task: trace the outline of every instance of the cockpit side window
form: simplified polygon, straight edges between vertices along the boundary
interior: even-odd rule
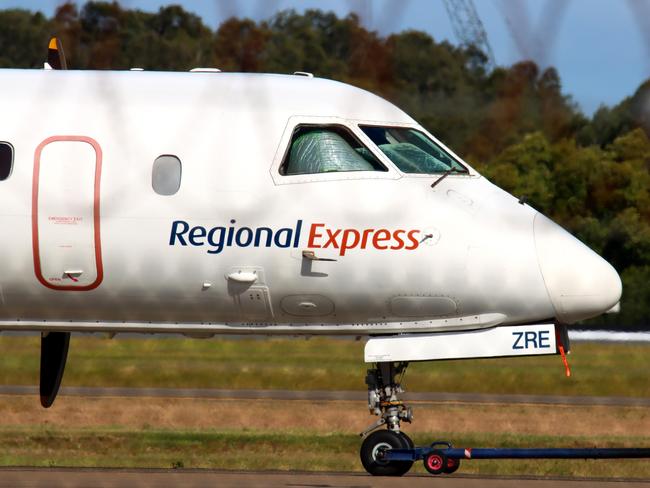
[[[433,174],[454,171],[462,173],[468,173],[468,169],[421,131],[412,128],[372,126],[359,126],[363,131],[396,166],[404,173],[427,174]]]
[[[280,174],[287,175],[313,174],[335,172],[372,171],[388,171],[377,158],[354,136],[350,130],[341,125],[300,125],[294,130],[288,151],[280,168]]]

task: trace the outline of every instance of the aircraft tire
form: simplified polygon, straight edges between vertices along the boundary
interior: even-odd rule
[[[414,443],[412,440],[405,432],[401,431],[400,434],[403,438],[407,444],[407,447],[412,449],[413,448],[415,447]]]
[[[365,438],[361,446],[360,453],[361,462],[367,472],[374,476],[402,476],[408,472],[412,466],[413,461],[383,461],[376,456],[380,449],[385,448],[407,449],[411,447],[408,442],[410,439],[402,433],[397,433],[387,430],[379,430],[372,433]]]

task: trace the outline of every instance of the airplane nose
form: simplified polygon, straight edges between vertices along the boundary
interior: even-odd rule
[[[538,260],[546,287],[558,319],[567,324],[599,315],[611,309],[619,302],[622,292],[622,283],[616,270],[606,261],[576,238],[542,214],[537,213],[534,220],[534,234]]]

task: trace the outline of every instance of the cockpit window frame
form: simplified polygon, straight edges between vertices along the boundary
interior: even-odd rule
[[[384,179],[395,180],[402,177],[393,163],[380,152],[359,127],[358,121],[335,117],[307,116],[291,116],[287,122],[270,169],[271,177],[276,185],[294,184],[316,182],[351,180],[365,180]],[[340,126],[350,133],[361,145],[365,147],[387,171],[376,170],[370,171],[345,171],[287,175],[281,173],[281,167],[288,156],[295,131],[300,126]]]
[[[402,129],[413,129],[423,134],[443,150],[458,164],[467,170],[467,172],[452,172],[448,178],[455,178],[480,177],[479,173],[452,150],[429,132],[423,127],[415,123],[388,123],[380,122],[376,121],[357,121],[358,128],[363,132],[362,126],[369,127],[391,128]],[[402,177],[413,178],[422,178],[429,179],[444,174],[440,172],[436,173],[408,173],[401,170],[364,132],[365,142],[371,145],[373,152],[379,152],[382,156],[381,160],[385,165],[387,160]]]

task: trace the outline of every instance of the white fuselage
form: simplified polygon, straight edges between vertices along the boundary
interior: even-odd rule
[[[480,328],[553,319],[568,323],[605,312],[620,300],[621,284],[613,268],[569,234],[469,168],[469,174],[451,174],[431,188],[440,175],[403,174],[359,129],[360,124],[423,128],[391,103],[362,90],[333,81],[295,76],[200,73],[99,72],[2,70],[0,74],[0,139],[14,146],[12,175],[0,185],[0,330],[172,331],[198,335],[225,332],[371,334]],[[330,124],[345,125],[389,171],[332,172],[286,176],[278,170],[297,124]],[[152,189],[152,166],[159,155],[175,155],[183,164],[179,191],[168,197]],[[335,261],[305,259],[302,251],[313,251],[316,257]]]

